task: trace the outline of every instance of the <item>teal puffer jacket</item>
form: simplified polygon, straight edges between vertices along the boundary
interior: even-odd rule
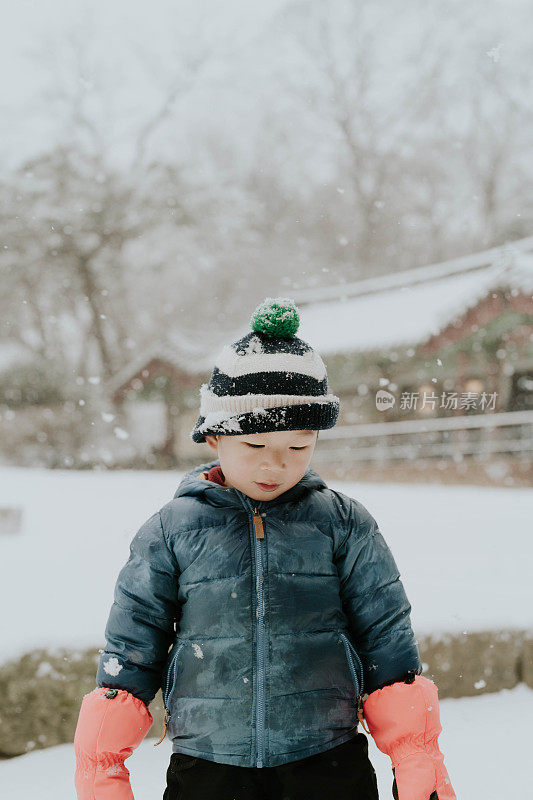
[[[187,472],[171,501],[142,526],[131,542],[129,559],[118,575],[97,675],[97,686],[125,689],[148,704],[161,686],[173,750],[216,762],[248,767],[271,767],[301,759],[339,745],[357,734],[357,701],[362,694],[405,677],[411,669],[420,675],[422,667],[409,616],[411,610],[393,557],[373,517],[360,502],[329,488],[310,467],[297,485],[270,501],[255,501],[240,491],[199,477],[200,473],[220,463],[217,459]]]

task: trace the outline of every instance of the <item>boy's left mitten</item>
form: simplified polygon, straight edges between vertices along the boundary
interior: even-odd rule
[[[364,718],[378,748],[391,758],[399,800],[457,800],[451,784],[438,743],[438,737],[441,732],[437,686],[425,677],[416,675],[411,682],[397,682],[372,692],[363,704]]]
[[[84,696],[80,710],[74,741],[76,759],[75,786],[78,800],[133,800],[128,771],[124,762],[140,744],[152,725],[153,718],[145,703],[125,690],[109,689],[100,686]]]

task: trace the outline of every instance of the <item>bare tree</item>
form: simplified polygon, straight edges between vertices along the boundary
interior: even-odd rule
[[[480,228],[479,239],[483,246],[491,246],[497,244],[505,234],[511,211],[518,212],[525,199],[524,191],[528,186],[527,181],[516,181],[516,166],[522,161],[523,169],[531,159],[532,147],[523,133],[530,130],[533,119],[533,112],[530,101],[533,85],[531,69],[524,70],[522,64],[517,67],[522,75],[517,74],[515,66],[512,75],[506,74],[508,67],[500,62],[496,50],[489,49],[479,53],[467,85],[469,124],[464,139],[464,163],[470,175],[475,192],[479,199]],[[510,182],[509,175],[515,180]]]
[[[422,118],[432,101],[433,75],[438,69],[438,51],[431,60],[419,53],[416,38],[406,44],[393,93],[390,87],[391,73],[383,67],[386,44],[396,19],[400,22],[399,11],[390,1],[376,6],[360,0],[333,0],[329,2],[295,2],[282,17],[287,35],[297,40],[307,68],[304,78],[298,70],[284,82],[296,96],[304,97],[303,116],[312,113],[318,133],[313,131],[318,149],[329,148],[342,195],[342,204],[330,198],[337,206],[334,213],[351,220],[349,238],[356,240],[351,252],[359,269],[389,262],[382,257],[387,248],[401,242],[402,234],[397,222],[414,218],[437,250],[443,231],[435,218],[429,224],[430,208],[424,207],[424,171],[434,180],[441,177],[431,148],[426,153],[423,144],[432,135]],[[417,62],[417,69],[409,69],[409,59]],[[410,259],[417,259],[416,245]]]

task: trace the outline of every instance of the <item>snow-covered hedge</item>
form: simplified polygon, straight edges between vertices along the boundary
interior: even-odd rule
[[[9,757],[67,742],[72,742],[83,696],[94,689],[99,652],[97,648],[74,650],[56,648],[52,651],[37,650],[0,666],[0,757]],[[522,681],[533,688],[533,636],[522,631],[487,631],[468,634],[439,635],[419,638],[419,645],[425,668],[424,675],[437,683],[440,698],[472,696],[512,688]],[[158,693],[149,707],[155,720],[147,736],[159,738],[163,729],[162,693]]]

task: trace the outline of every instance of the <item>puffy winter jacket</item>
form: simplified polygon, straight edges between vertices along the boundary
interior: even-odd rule
[[[420,675],[422,667],[409,616],[411,608],[400,580],[397,566],[374,518],[360,502],[329,488],[310,467],[297,485],[270,501],[256,501],[234,488],[223,487],[199,474],[221,463],[217,460],[196,467],[185,475],[171,501],[144,523],[131,542],[129,559],[118,575],[97,675],[97,686],[124,689],[149,704],[161,686],[174,750],[216,762],[248,767],[270,767],[301,759],[339,745],[357,734],[357,703],[362,694],[401,679],[411,670]]]

